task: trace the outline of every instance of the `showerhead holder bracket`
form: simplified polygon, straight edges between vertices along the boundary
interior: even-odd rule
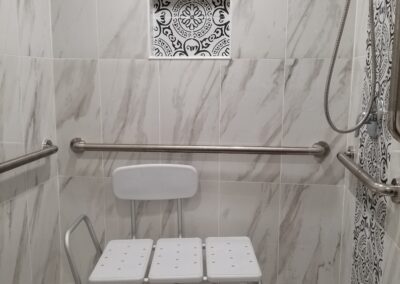
[[[382,117],[383,113],[380,111],[376,112],[374,112],[368,115],[368,118],[365,124],[366,126],[366,130],[369,136],[373,139],[377,139],[379,137],[378,128],[379,130],[379,125],[382,121]],[[364,112],[357,117],[357,123],[359,123],[364,116],[368,114]],[[355,137],[359,138],[360,134],[360,129],[359,129],[355,131]]]

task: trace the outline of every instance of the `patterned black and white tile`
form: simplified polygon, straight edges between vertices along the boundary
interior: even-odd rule
[[[355,213],[353,259],[351,284],[366,283],[381,283],[383,272],[382,268],[384,255],[385,220],[387,211],[387,199],[372,193],[366,189],[364,185],[359,184],[356,193],[357,199]],[[376,100],[377,106],[383,110],[387,110],[392,65],[391,58],[392,47],[394,38],[394,0],[374,0],[375,10],[374,16],[376,39],[377,73],[377,80],[375,89],[378,94]],[[387,128],[386,116],[383,116],[383,121],[378,127],[379,136],[376,140],[369,136],[366,126],[362,127],[358,153],[360,165],[372,176],[377,180],[387,183],[390,158],[391,137]],[[372,90],[371,77],[371,29],[368,30],[366,71],[365,80],[366,87],[362,99],[363,110],[365,110]]]
[[[231,50],[231,41],[230,0],[152,0],[152,18],[151,22],[152,26],[152,45],[151,56],[158,58],[172,58],[176,57],[193,58],[215,57],[222,58],[229,58]]]

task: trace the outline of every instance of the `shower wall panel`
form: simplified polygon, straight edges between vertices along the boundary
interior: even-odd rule
[[[200,192],[192,199],[184,202],[184,229],[187,236],[249,235],[254,242],[264,275],[264,283],[318,283],[337,283],[340,271],[344,185],[344,170],[335,158],[335,152],[345,148],[346,137],[338,135],[329,129],[322,112],[323,82],[328,70],[329,60],[344,3],[340,0],[231,0],[231,60],[149,60],[149,2],[124,0],[70,1],[52,0],[52,19],[57,135],[60,146],[58,166],[60,178],[62,234],[74,218],[86,212],[91,216],[102,240],[130,237],[129,202],[115,200],[111,186],[111,174],[116,167],[142,163],[181,163],[194,165],[200,173]],[[328,141],[334,150],[324,162],[314,158],[241,155],[126,153],[86,153],[78,156],[69,150],[69,140],[79,136],[91,142],[121,143],[204,144],[309,146],[320,140]],[[138,236],[155,238],[176,236],[176,204],[172,201],[158,202],[140,202],[138,208]],[[335,116],[346,123],[351,86],[355,8],[354,4],[345,34],[345,45],[340,53],[340,65],[333,84]],[[87,244],[88,236],[82,230],[74,242],[74,251],[87,257],[78,260],[84,279],[88,274],[93,252]],[[63,283],[71,283],[72,279],[67,262],[62,258]]]
[[[0,160],[3,161],[41,148],[43,139],[47,138],[57,143],[55,120],[52,49],[50,6],[49,0],[37,0],[33,1],[0,1]],[[60,283],[60,265],[61,241],[60,236],[57,155],[48,158],[0,175],[0,284],[20,283]]]

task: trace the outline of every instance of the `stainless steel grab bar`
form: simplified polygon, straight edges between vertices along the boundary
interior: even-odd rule
[[[0,163],[0,173],[3,173],[11,170],[21,166],[35,161],[49,156],[57,152],[58,151],[58,147],[54,145],[53,144],[51,140],[45,140],[43,144],[43,146],[42,150],[41,150],[34,152],[15,158],[11,160]]]
[[[322,158],[327,156],[330,151],[329,145],[325,142],[319,142],[310,147],[263,147],[241,146],[199,146],[177,145],[152,145],[130,144],[114,144],[92,143],[87,143],[81,138],[74,138],[69,145],[74,153],[81,153],[87,151],[104,151],[127,152],[155,152],[178,153],[204,153],[227,154],[259,154],[282,155],[311,155]]]
[[[391,197],[394,203],[400,203],[400,187],[397,183],[397,179],[394,179],[391,185],[384,184],[376,181],[365,171],[360,166],[355,163],[354,158],[354,154],[350,152],[346,152],[338,153],[337,156],[338,160],[359,180],[363,183],[370,189],[374,192],[383,195]]]

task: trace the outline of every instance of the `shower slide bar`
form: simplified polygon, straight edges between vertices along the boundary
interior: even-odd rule
[[[82,153],[86,151],[100,151],[123,152],[147,152],[170,153],[203,153],[226,154],[253,154],[262,155],[266,154],[273,155],[310,155],[321,158],[326,157],[330,151],[329,145],[325,142],[318,142],[310,147],[263,147],[241,146],[208,146],[169,145],[155,145],[133,144],[117,144],[95,143],[88,143],[81,138],[75,138],[71,140],[70,146],[73,152],[78,153]]]
[[[391,197],[392,201],[395,203],[400,203],[400,180],[394,179],[393,178],[392,185],[389,185],[375,181],[371,176],[354,161],[354,151],[350,149],[346,152],[342,152],[337,154],[338,159],[345,167],[348,170],[360,181],[366,185],[370,190],[374,192],[382,195]]]
[[[0,174],[6,172],[24,165],[35,161],[49,156],[57,152],[58,151],[58,147],[54,145],[53,144],[51,140],[46,139],[43,143],[43,146],[41,150],[30,153],[4,162],[0,163]]]

